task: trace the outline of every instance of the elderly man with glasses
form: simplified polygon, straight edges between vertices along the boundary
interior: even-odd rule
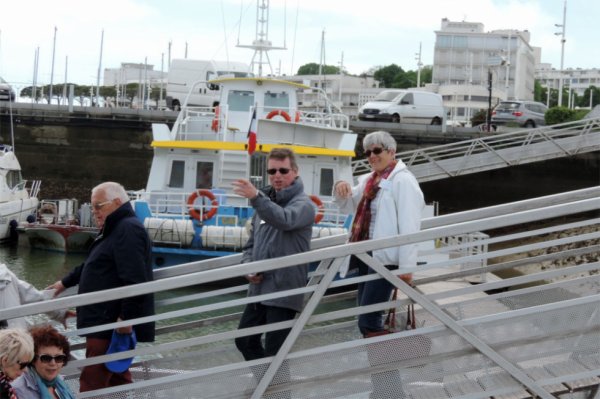
[[[91,204],[96,225],[101,231],[89,250],[86,260],[69,274],[49,287],[56,289],[56,296],[66,288],[77,285],[79,294],[109,289],[151,281],[153,277],[151,257],[151,242],[145,229],[135,214],[125,190],[120,184],[113,182],[105,182],[92,189]],[[152,293],[138,296],[119,299],[77,307],[77,329],[154,315],[154,299]],[[129,370],[119,373],[110,372],[103,364],[94,364],[83,368],[80,378],[80,388],[81,392],[130,383],[132,379]],[[113,329],[86,334],[86,357],[105,355],[113,334]],[[114,330],[117,334],[135,334],[138,342],[150,342],[154,340],[154,322],[121,327]]]
[[[270,185],[259,190],[248,181],[240,179],[233,183],[235,193],[249,199],[254,211],[252,222],[252,231],[243,251],[243,263],[301,253],[309,250],[315,211],[312,201],[304,191],[304,186],[298,174],[298,168],[294,152],[285,148],[275,148],[269,154],[267,160],[267,171]],[[303,306],[303,294],[265,300],[247,305],[239,323],[239,329],[254,327],[293,319]],[[304,264],[247,276],[249,283],[248,296],[256,296],[303,287],[307,284],[308,265]],[[246,361],[275,355],[289,334],[289,328],[265,333],[265,347],[261,344],[261,334],[237,338],[235,342]]]

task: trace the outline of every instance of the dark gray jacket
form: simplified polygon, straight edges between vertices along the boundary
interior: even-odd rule
[[[286,188],[277,192],[269,186],[265,187],[256,198],[252,199],[251,203],[255,211],[252,221],[252,231],[244,249],[242,263],[273,258],[305,252],[309,250],[315,214],[315,210],[311,200],[305,192],[302,181],[298,176],[293,184]],[[307,282],[308,264],[302,264],[263,273],[262,283],[249,285],[248,296],[253,296],[271,293],[305,286]],[[304,295],[295,295],[270,300],[262,301],[263,305],[288,308],[298,311],[302,311]]]

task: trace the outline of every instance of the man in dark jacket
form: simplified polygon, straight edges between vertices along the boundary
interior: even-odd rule
[[[271,185],[259,190],[246,180],[238,180],[233,184],[235,193],[249,199],[255,211],[252,221],[252,232],[244,248],[242,263],[267,259],[305,252],[309,250],[315,214],[315,210],[309,197],[305,194],[302,182],[298,175],[298,167],[293,151],[283,148],[275,148],[269,153],[267,171]],[[246,328],[293,319],[303,306],[303,295],[293,295],[263,301],[247,305],[239,323],[239,328]],[[254,296],[303,287],[307,284],[307,265],[303,264],[254,275],[246,276],[250,283],[248,291],[248,296]],[[289,329],[266,332],[264,348],[261,342],[261,335],[237,338],[234,342],[247,361],[275,355],[289,334]]]
[[[105,182],[92,189],[91,205],[96,224],[101,230],[91,247],[84,263],[77,267],[69,274],[51,286],[59,294],[66,288],[79,284],[78,293],[81,294],[151,281],[153,277],[151,258],[151,242],[143,226],[135,215],[126,192],[120,184],[112,182]],[[155,314],[153,293],[139,296],[119,299],[77,307],[77,329],[91,327],[123,320],[128,320]],[[122,373],[112,373],[102,363],[84,367],[80,377],[80,388],[81,392],[130,383],[132,379],[129,369]],[[86,335],[86,357],[105,355],[109,346],[113,330],[107,330]],[[116,328],[118,334],[131,334],[134,330],[138,342],[150,342],[154,340],[154,322]]]

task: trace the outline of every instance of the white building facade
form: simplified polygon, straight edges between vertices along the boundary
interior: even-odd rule
[[[166,84],[167,72],[155,71],[153,65],[141,63],[121,63],[120,68],[105,68],[103,83],[105,86],[120,85],[131,83],[140,83],[146,82],[150,85],[160,85],[161,81]]]
[[[600,88],[600,69],[596,68],[588,69],[575,68],[577,69],[568,68],[562,71],[552,68],[552,65],[548,63],[540,63],[536,68],[536,78],[542,86],[554,90],[558,90],[560,86],[559,80],[562,74],[563,83],[563,87],[568,89],[569,95],[569,106],[572,106],[572,94],[575,93],[579,96],[583,96],[586,90],[592,86]],[[548,95],[545,100],[547,106],[554,106],[557,104],[550,104],[550,99]]]
[[[463,21],[455,22],[443,18],[440,31],[436,31],[432,83],[437,86],[437,90],[442,96],[449,113],[449,120],[468,122],[477,111],[488,108],[489,100],[489,85],[491,80],[492,91],[491,96],[492,107],[501,100],[511,99],[532,100],[534,96],[535,62],[535,49],[529,44],[530,36],[529,32],[509,29],[485,32],[483,24]]]

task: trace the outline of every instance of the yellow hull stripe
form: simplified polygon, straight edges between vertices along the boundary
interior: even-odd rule
[[[206,141],[153,141],[151,145],[156,148],[172,148],[198,150],[218,150],[241,151],[247,151],[247,144],[238,142]],[[355,157],[354,151],[323,148],[285,144],[257,144],[256,148],[256,152],[269,153],[274,148],[288,148],[293,150],[296,154],[301,155],[330,156],[342,156]]]

